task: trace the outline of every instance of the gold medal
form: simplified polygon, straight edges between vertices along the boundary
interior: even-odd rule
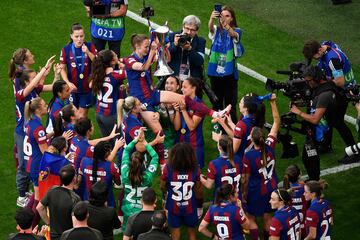
[[[180,130],[181,134],[185,134],[186,133],[186,129],[183,128]]]
[[[80,75],[79,73],[79,78],[82,79],[84,78],[84,74],[82,72]]]

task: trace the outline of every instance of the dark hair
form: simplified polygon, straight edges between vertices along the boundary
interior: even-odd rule
[[[280,201],[283,201],[285,205],[289,205],[291,203],[292,199],[292,198],[288,191],[284,189],[277,189],[273,191],[278,195]]]
[[[233,8],[227,5],[225,5],[222,7],[222,11],[225,11],[223,10],[229,11],[233,19],[230,23],[229,25],[232,27],[237,27],[237,24],[235,12]]]
[[[262,129],[258,127],[254,127],[252,130],[251,135],[252,142],[256,145],[260,147],[261,157],[261,163],[262,167],[266,167],[267,163],[266,152],[265,146],[266,146],[265,142],[265,138]]]
[[[323,198],[322,191],[328,187],[328,183],[324,180],[322,180],[316,181],[312,180],[305,183],[305,184],[309,189],[310,193],[315,193],[316,197],[318,197]]]
[[[22,66],[27,57],[26,54],[29,50],[30,49],[24,48],[18,48],[13,54],[11,60],[10,59],[9,70],[8,75],[10,80],[13,81],[16,76],[15,75],[17,70],[22,69],[18,67],[21,66]]]
[[[60,154],[62,150],[66,149],[67,147],[67,141],[63,136],[59,136],[54,138],[53,138],[51,142],[51,146],[52,146],[56,149],[58,154]]]
[[[15,72],[15,77],[19,79],[19,83],[22,88],[25,88],[26,86],[26,81],[27,83],[30,79],[30,73],[36,72],[32,69],[24,69],[24,70],[20,68],[17,68]]]
[[[171,148],[169,152],[168,163],[171,168],[176,171],[192,171],[192,172],[196,171],[197,167],[196,160],[196,156],[194,150],[190,144],[185,142],[183,143],[178,143]]]
[[[27,207],[25,208],[21,208],[17,210],[15,217],[16,222],[22,230],[25,230],[31,228],[33,219],[34,218],[34,214],[31,208],[27,208]]]
[[[73,23],[70,29],[70,34],[71,34],[75,33],[73,32],[79,30],[84,30],[84,29],[80,23]],[[69,43],[72,43],[73,41],[70,36],[70,40]]]
[[[151,205],[155,204],[156,200],[156,194],[153,188],[149,187],[145,189],[142,194],[142,200],[145,205]]]
[[[67,84],[64,80],[58,80],[53,83],[53,87],[52,90],[53,96],[50,101],[48,106],[48,110],[50,113],[50,110],[55,100],[64,89]]]
[[[60,136],[63,134],[64,130],[64,124],[67,123],[71,123],[71,117],[74,117],[75,115],[74,109],[74,105],[71,103],[62,108],[58,115],[55,117],[54,126],[54,136]]]
[[[219,140],[219,145],[223,152],[227,155],[230,162],[233,167],[235,167],[234,156],[233,146],[233,142],[231,138],[227,135],[222,135]]]
[[[107,200],[109,192],[109,190],[105,181],[98,181],[91,186],[89,194],[89,201],[91,205],[97,206],[99,207],[104,206],[104,205]]]
[[[83,137],[85,137],[88,131],[91,129],[92,125],[91,120],[88,118],[81,118],[77,120],[74,126],[74,129],[77,134]]]
[[[295,164],[291,164],[293,165],[290,165],[286,168],[283,181],[283,185],[285,189],[289,189],[290,187],[290,183],[294,183],[298,182],[299,178],[301,172],[299,167]]]
[[[78,221],[82,221],[86,220],[86,219],[88,215],[88,203],[84,201],[79,201],[81,202],[76,203],[73,209],[73,214]]]
[[[143,34],[138,34],[134,33],[136,34],[132,34],[130,38],[130,41],[133,48],[135,49],[136,45],[141,44],[144,40],[149,39],[148,36],[147,36]]]
[[[101,90],[103,86],[105,80],[106,74],[106,68],[111,67],[111,61],[113,60],[114,54],[111,50],[103,50],[99,52],[95,58],[92,63],[92,72],[91,76],[92,86],[92,90],[94,94],[98,94]]]
[[[196,87],[195,94],[197,97],[202,98],[203,94],[202,90],[201,81],[199,78],[191,77],[188,78],[183,81],[188,81],[189,83],[192,87]]]
[[[235,195],[236,191],[236,189],[232,186],[234,185],[228,184],[224,184],[222,185],[216,189],[215,204],[220,205],[222,201],[226,201],[230,199],[230,197]]]
[[[318,41],[314,40],[308,40],[304,45],[303,49],[303,53],[304,57],[308,59],[312,59],[314,55],[318,53],[319,49],[321,48],[321,44]]]
[[[311,77],[311,79],[318,83],[323,79],[325,79],[325,77],[324,73],[320,67],[316,66],[315,66],[309,65],[311,66],[307,66],[304,70],[302,77]]]
[[[152,218],[151,218],[153,226],[157,228],[162,229],[167,220],[166,215],[164,210],[158,210],[154,212]]]
[[[70,185],[73,180],[75,176],[75,169],[72,164],[67,164],[61,168],[59,172],[60,178],[62,185],[66,186]]]
[[[92,173],[92,179],[93,177],[92,184],[93,184],[97,182],[97,177],[98,165],[99,161],[106,161],[105,159],[110,153],[112,149],[112,144],[106,141],[101,141],[95,145],[94,150],[93,158]]]
[[[265,121],[265,107],[264,103],[260,103],[257,101],[257,97],[258,95],[254,93],[250,93],[246,95],[243,98],[244,107],[247,108],[249,114],[250,114],[254,115],[255,121],[254,120],[254,125],[260,127],[261,129],[264,125]]]
[[[132,187],[135,187],[140,185],[142,181],[143,168],[144,160],[144,154],[137,151],[136,151],[131,155],[131,159],[129,167],[129,174],[128,176],[131,183]]]
[[[164,90],[165,89],[166,81],[170,78],[171,78],[175,79],[177,84],[179,87],[180,88],[176,90],[176,94],[177,93],[181,94],[181,89],[180,91],[181,86],[181,82],[178,76],[174,75],[171,75],[167,77],[165,81],[165,84],[164,84],[162,89]]]

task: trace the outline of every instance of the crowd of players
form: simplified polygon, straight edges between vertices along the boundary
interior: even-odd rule
[[[200,79],[191,75],[194,62],[187,61],[174,76],[167,77],[164,90],[153,89],[151,67],[157,60],[158,41],[143,34],[131,35],[132,55],[120,59],[117,53],[111,50],[96,50],[95,45],[85,41],[85,32],[80,24],[73,24],[70,31],[71,41],[61,51],[60,64],[55,64],[55,56],[50,57],[38,73],[30,68],[35,63],[33,55],[29,49],[21,48],[15,51],[11,60],[9,75],[13,85],[16,104],[15,150],[18,165],[16,179],[18,194],[17,205],[25,208],[18,211],[16,215],[18,233],[10,235],[9,239],[34,239],[33,232],[42,235],[47,234],[52,239],[114,239],[113,230],[121,227],[124,234],[123,239],[180,239],[180,228],[185,225],[188,239],[195,239],[197,231],[212,239],[260,239],[260,234],[263,239],[330,239],[333,220],[331,204],[323,198],[322,191],[327,185],[322,181],[312,180],[305,183],[300,181],[300,168],[293,164],[286,169],[283,188],[278,188],[278,178],[275,170],[276,160],[274,151],[280,124],[280,118],[276,103],[276,94],[261,96],[252,93],[243,96],[239,102],[216,111],[209,108],[202,102],[202,84]],[[237,68],[229,70],[228,63],[213,60],[234,50],[241,37],[241,31],[234,24],[234,11],[226,5],[220,11],[212,11],[209,26],[219,19],[219,26],[209,29],[214,43],[219,44],[218,38],[225,37],[225,50],[218,46],[212,48],[219,53],[211,58],[214,74],[212,81],[225,81],[227,71],[231,71],[232,81]],[[213,132],[213,138],[217,143],[219,156],[206,165],[204,148],[203,121],[206,116],[210,116],[213,123],[218,124],[224,130],[224,134]],[[58,170],[59,186],[45,189],[39,182],[45,179],[41,164],[50,159],[62,159]],[[342,84],[352,84],[353,74],[342,72],[339,62],[334,62],[329,71],[333,78],[344,80]],[[174,35],[168,55],[175,54],[178,47],[192,59],[194,55],[190,41],[179,47],[179,35]],[[96,120],[103,137],[91,140],[95,125],[87,117],[89,108],[94,105],[96,110]],[[266,137],[263,128],[266,101],[270,106],[274,122],[269,133]],[[194,15],[184,18],[183,31],[197,32],[200,23]],[[204,199],[203,188],[213,189],[213,201],[203,217],[203,207]],[[338,51],[332,46],[325,49],[320,45],[315,52],[307,54],[312,58],[331,50]],[[154,189],[163,191],[165,213],[156,203],[160,196],[155,193]],[[39,95],[47,90],[54,95],[48,105]],[[51,84],[45,85],[45,78],[54,69],[54,79]],[[293,106],[292,111],[305,119],[309,116]],[[153,182],[158,168],[160,172],[160,188]],[[257,223],[260,216],[263,220],[263,230],[261,234]],[[37,228],[41,218],[50,228]],[[35,189],[31,198],[28,194],[30,181]],[[237,103],[241,114],[235,125]],[[113,187],[119,187],[120,196],[114,196]],[[310,74],[308,81],[321,81]],[[48,120],[43,128],[42,118],[46,116]],[[207,176],[200,173],[207,166]],[[227,103],[234,101],[234,95]],[[235,61],[236,57],[232,56],[230,60]]]

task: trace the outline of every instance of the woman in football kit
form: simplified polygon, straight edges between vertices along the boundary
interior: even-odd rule
[[[196,154],[197,164],[199,164],[202,169],[204,166],[204,148],[203,125],[203,121],[205,117],[205,114],[199,111],[194,111],[189,108],[184,104],[180,102],[179,111],[175,112],[174,122],[175,130],[177,130],[177,142],[186,142],[190,143],[194,150]],[[182,84],[182,91],[185,97],[187,97],[199,103],[202,103],[201,96],[202,98],[202,90],[200,86],[200,79],[190,77],[184,80]]]
[[[203,192],[200,180],[200,170],[199,166],[196,162],[196,158],[195,153],[192,147],[189,143],[178,143],[170,149],[168,162],[165,166],[163,170],[160,182],[161,188],[163,192],[167,195],[165,206],[168,212],[168,223],[171,228],[172,239],[176,240],[180,239],[180,228],[183,224],[187,227],[188,239],[196,239],[196,227],[198,223],[198,213],[197,206],[202,206],[203,200]]]
[[[305,183],[304,191],[304,195],[306,200],[311,202],[310,206],[306,212],[305,223],[306,235],[305,240],[315,239],[316,240],[327,239],[331,239],[331,229],[333,225],[333,215],[332,208],[329,201],[323,198],[322,191],[329,185],[323,180],[318,181],[309,181]]]
[[[59,80],[54,82],[52,92],[53,92],[53,96],[48,105],[48,116],[47,120],[46,129],[47,133],[52,133],[54,130],[55,119],[58,115],[62,108],[68,104],[69,104],[70,90],[70,88],[66,82],[62,80]]]
[[[140,131],[139,135],[132,140],[125,148],[123,152],[122,160],[121,165],[121,177],[122,183],[124,187],[124,195],[122,201],[121,209],[124,216],[122,226],[123,231],[125,230],[128,218],[133,214],[141,211],[142,207],[141,199],[142,193],[146,188],[152,186],[153,179],[155,175],[159,164],[158,161],[158,155],[150,144],[145,141],[143,130],[144,132],[144,128],[140,128],[139,131]],[[147,152],[150,156],[150,162],[146,164],[144,153],[138,151],[132,152],[138,142],[142,142]]]
[[[234,155],[233,148],[232,140],[229,136],[225,135],[221,135],[217,145],[219,153],[219,157],[209,163],[208,168],[207,178],[201,174],[200,177],[202,183],[206,188],[210,189],[214,187],[214,199],[215,197],[216,190],[224,184],[232,184],[237,193],[241,194],[240,188],[240,184],[242,169],[242,161],[237,157],[239,156]]]
[[[140,34],[133,34],[131,37],[131,43],[135,51],[128,57],[124,59],[129,86],[129,91],[130,95],[136,97],[143,105],[146,110],[142,111],[141,115],[147,126],[156,134],[163,131],[158,118],[153,118],[154,114],[154,107],[161,103],[175,103],[184,102],[190,109],[199,111],[206,115],[217,117],[221,116],[230,111],[231,107],[230,105],[222,111],[216,112],[206,107],[203,103],[199,103],[187,96],[185,96],[169,91],[154,90],[152,86],[151,66],[155,60],[155,56],[157,51],[157,45],[155,41],[153,41],[150,46],[150,41],[147,36]],[[163,163],[164,155],[164,146],[157,146],[157,150],[160,159]]]
[[[305,198],[304,193],[304,182],[301,182],[300,179],[301,172],[299,167],[297,165],[293,164],[289,165],[285,171],[283,183],[283,187],[288,190],[290,194],[292,199],[291,201],[291,205],[298,211],[300,218],[301,226],[300,224],[302,238],[305,238],[306,234],[304,227],[305,219],[306,212],[309,204],[308,203]]]
[[[262,217],[264,221],[263,227],[264,229],[264,238],[267,239],[269,235],[269,230],[271,219],[271,207],[269,202],[272,192],[277,188],[278,178],[275,169],[275,154],[274,150],[276,144],[278,131],[280,126],[280,118],[275,101],[277,97],[273,94],[270,101],[273,119],[273,124],[267,138],[265,138],[262,129],[258,127],[254,127],[251,131],[250,137],[254,147],[245,153],[243,158],[244,172],[244,178],[243,197],[247,204],[247,211],[250,222],[250,235],[253,240],[258,239],[259,233],[256,217]]]
[[[107,201],[107,205],[111,207],[115,207],[115,202],[114,195],[112,190],[112,186],[113,182],[118,185],[120,185],[120,174],[119,170],[116,165],[112,162],[115,157],[117,152],[124,144],[123,139],[116,140],[114,147],[112,147],[112,144],[106,141],[102,141],[96,144],[94,148],[94,153],[93,158],[84,157],[81,161],[79,170],[78,179],[78,184],[81,183],[81,186],[84,191],[82,191],[82,200],[88,200],[90,190],[93,184],[99,181],[103,181],[106,182],[107,187],[109,190]]]
[[[297,210],[291,206],[291,197],[289,193],[284,189],[278,189],[272,192],[270,200],[271,208],[276,210],[276,211],[271,221],[269,234],[270,234],[269,240],[300,240],[300,217]]]
[[[212,239],[224,239],[245,240],[243,229],[249,229],[249,222],[242,208],[241,203],[237,196],[237,191],[232,184],[224,184],[216,189],[215,205],[210,206],[204,218],[200,224],[199,228],[199,232]],[[208,225],[212,223],[216,226],[216,233],[212,233],[208,228]]]
[[[117,56],[113,51],[109,50],[101,50],[98,54],[93,61],[92,70],[91,84],[93,93],[97,96],[96,107],[96,119],[97,121],[103,136],[109,135],[113,128],[116,123],[117,116],[116,111],[117,102],[120,97],[120,87],[123,83],[123,81],[126,77],[126,73],[125,70],[121,69],[117,71],[114,70],[115,66],[119,64],[119,60]]]
[[[70,43],[68,44],[61,50],[60,61],[62,69],[61,74],[62,79],[68,84],[72,93],[70,99],[75,106],[79,109],[79,113],[80,117],[86,117],[88,110],[91,106],[92,98],[92,94],[91,90],[89,86],[89,79],[91,72],[91,67],[92,61],[96,54],[96,50],[94,45],[90,42],[85,42],[85,35],[83,27],[79,23],[75,23],[71,26],[70,35]]]
[[[55,118],[54,123],[54,137],[61,136],[64,132],[69,130],[74,131],[74,126],[78,117],[78,109],[71,103],[62,108],[59,113]],[[72,138],[70,138],[69,141],[70,142]]]
[[[15,51],[13,59],[17,59],[18,64],[21,56],[25,59],[30,59],[29,64],[25,64],[25,60],[22,60],[22,64],[17,67],[14,62],[16,60],[12,60],[10,70],[10,74],[12,78],[14,90],[16,109],[16,125],[14,135],[16,150],[16,157],[18,165],[16,175],[16,183],[19,194],[17,201],[17,205],[21,207],[25,206],[27,200],[26,193],[28,187],[29,179],[25,169],[23,146],[25,133],[24,132],[24,113],[25,103],[30,100],[37,97],[44,89],[46,91],[51,90],[51,85],[44,85],[45,78],[49,73],[55,58],[55,56],[51,57],[47,62],[44,68],[42,68],[38,74],[33,70],[24,67],[24,66],[29,67],[34,61],[31,53],[26,48]],[[20,54],[20,56],[16,55]]]

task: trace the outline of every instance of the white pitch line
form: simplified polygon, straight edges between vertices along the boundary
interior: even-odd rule
[[[246,74],[251,77],[252,77],[264,83],[266,83],[267,79],[267,77],[239,63],[237,63],[238,70]],[[148,25],[148,23],[147,19],[143,18],[140,16],[129,10],[127,12],[127,16],[132,19],[136,21],[145,25]],[[356,119],[350,116],[346,115],[345,114],[344,120],[354,125],[356,125]],[[151,26],[152,28],[156,28],[160,26],[160,25],[157,24],[151,21],[150,20]],[[206,55],[209,55],[210,51],[210,49],[206,48],[205,51]]]

